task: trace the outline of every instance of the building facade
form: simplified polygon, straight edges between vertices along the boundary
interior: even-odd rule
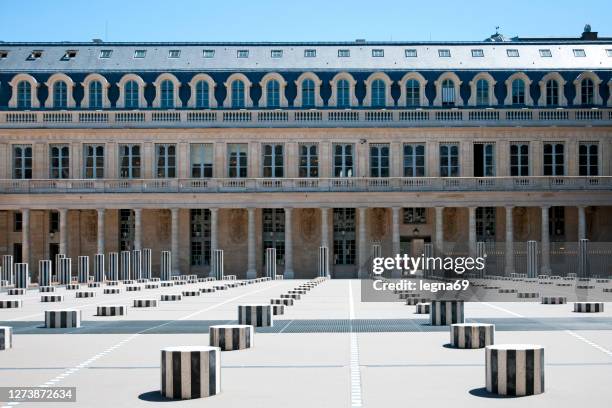
[[[72,257],[132,249],[172,250],[174,273],[209,274],[211,249],[224,249],[226,273],[247,277],[263,274],[265,248],[276,247],[278,269],[288,277],[316,276],[318,247],[329,246],[332,277],[365,276],[373,243],[381,243],[383,254],[420,254],[426,242],[441,250],[451,245],[473,253],[478,241],[496,243],[505,252],[503,273],[517,270],[513,255],[528,239],[540,242],[540,269],[546,274],[556,267],[550,256],[556,244],[586,238],[594,242],[612,242],[612,40],[588,31],[578,38],[537,39],[492,37],[482,42],[383,43],[359,41],[347,43],[6,43],[0,43],[0,254],[13,254],[17,260],[37,265],[38,259],[53,259],[58,252]],[[159,255],[154,255],[154,274],[159,270]]]

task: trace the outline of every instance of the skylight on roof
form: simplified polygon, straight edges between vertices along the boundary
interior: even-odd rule
[[[237,50],[237,58],[248,58],[249,56],[249,50],[245,50],[243,49],[241,50]]]
[[[36,60],[42,57],[43,51],[41,50],[33,50],[29,56],[28,56],[27,60]]]
[[[65,61],[70,60],[76,57],[77,53],[77,50],[67,50],[61,59],[61,60]]]
[[[215,50],[213,49],[204,49],[203,52],[203,57],[206,58],[214,58],[215,52]]]
[[[552,57],[552,53],[550,49],[540,49],[539,52],[540,56],[543,57]]]
[[[520,56],[519,51],[518,49],[507,49],[507,56],[510,57],[518,57]]]
[[[586,54],[584,49],[573,49],[573,53],[575,57],[586,57]]]
[[[168,58],[174,58],[172,59],[180,58],[180,55],[181,51],[176,49],[171,49],[173,50],[169,50],[168,54]]]
[[[405,56],[409,58],[416,58],[417,56],[417,50],[415,49],[406,49],[405,52]]]
[[[384,57],[384,50],[382,49],[372,49],[372,57]]]
[[[339,49],[338,52],[338,57],[350,57],[350,50],[348,49]]]
[[[102,59],[106,59],[110,58],[112,54],[112,50],[108,50],[109,49],[105,50],[101,50],[99,54],[99,58]]]
[[[484,53],[483,49],[472,49],[471,51],[472,57],[484,57]]]
[[[271,51],[271,58],[282,58],[283,54],[283,50],[279,49],[274,49],[272,50]]]
[[[316,49],[305,49],[304,52],[304,57],[308,58],[312,58],[316,57]]]
[[[443,58],[447,58],[451,57],[451,54],[450,49],[439,49],[438,52],[439,57]]]
[[[135,50],[134,54],[134,58],[145,58],[146,54],[146,50],[142,49],[137,49],[139,50]]]

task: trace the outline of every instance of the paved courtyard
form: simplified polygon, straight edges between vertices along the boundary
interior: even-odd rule
[[[484,349],[462,350],[450,348],[448,327],[429,327],[428,316],[415,314],[415,307],[399,302],[361,302],[360,280],[330,280],[318,285],[275,319],[274,328],[257,329],[254,349],[222,353],[222,393],[211,398],[170,402],[160,397],[160,349],[167,346],[208,345],[208,325],[236,322],[239,304],[265,303],[305,281],[281,280],[238,287],[172,302],[159,302],[156,308],[134,309],[132,299],[158,298],[161,293],[179,293],[185,289],[208,286],[212,282],[104,296],[99,287],[95,298],[76,299],[73,291],[57,290],[66,297],[63,303],[40,303],[38,290],[28,290],[21,309],[0,309],[0,325],[14,326],[14,348],[0,352],[0,386],[71,386],[77,389],[77,403],[14,403],[10,406],[58,407],[71,406],[96,407],[170,406],[247,407],[395,407],[408,405],[430,407],[609,407],[612,399],[612,304],[607,303],[605,313],[574,314],[572,305],[541,305],[537,299],[533,302],[472,302],[465,305],[465,320],[496,323],[495,343],[532,343],[544,345],[546,354],[546,393],[536,396],[517,398],[496,398],[485,391]],[[57,308],[78,308],[83,310],[83,326],[78,329],[43,329],[43,310]],[[121,304],[129,306],[127,317],[95,317],[96,305]],[[19,298],[2,293],[0,299]]]

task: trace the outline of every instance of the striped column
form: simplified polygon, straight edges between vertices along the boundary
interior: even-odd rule
[[[59,283],[63,285],[67,285],[71,284],[72,279],[71,258],[66,258],[64,257],[59,259],[59,264],[58,277]]]
[[[13,340],[13,331],[12,327],[8,326],[0,326],[0,350],[6,350],[12,348]]]
[[[152,251],[150,248],[146,248],[142,250],[142,278],[145,279],[151,279],[152,275],[151,273],[152,269]]]
[[[254,327],[251,325],[216,325],[214,326],[210,326],[209,331],[210,346],[218,347],[223,351],[229,351],[246,349],[254,346]]]
[[[494,394],[513,396],[523,396],[540,394],[544,392],[544,347],[537,345],[505,344],[507,345],[495,345],[487,346],[485,355],[486,375],[486,390]]]
[[[329,255],[328,251],[329,251],[327,246],[322,246],[320,247],[319,248],[319,255],[318,276],[321,277],[328,277],[329,275]]]
[[[116,252],[110,252],[108,256],[109,260],[108,270],[108,274],[107,279],[110,281],[118,281],[119,279],[119,254]]]
[[[51,285],[51,276],[52,262],[49,260],[39,260],[39,287],[45,287]]]
[[[137,249],[132,251],[132,260],[131,279],[137,280],[142,278],[142,251]]]
[[[224,280],[224,255],[223,250],[215,249],[212,253],[212,257],[211,261],[212,267],[212,275],[218,280]]]
[[[131,280],[131,268],[130,251],[121,251],[120,256],[120,272],[119,280]]]
[[[14,266],[15,283],[15,288],[26,289],[28,288],[30,278],[29,276],[28,263],[15,263]]]
[[[574,312],[581,313],[598,313],[604,311],[604,302],[574,302]]]
[[[530,278],[535,278],[539,274],[538,257],[538,243],[534,240],[529,240],[527,243],[527,276]]]
[[[162,281],[169,281],[171,278],[172,256],[170,251],[161,251],[161,256],[160,277]]]
[[[0,280],[3,280],[8,282],[8,286],[14,284],[13,273],[13,256],[11,255],[3,255],[2,258],[2,269],[3,275],[1,279]]]
[[[238,305],[238,320],[239,324],[252,325],[256,327],[273,326],[272,308],[270,304],[265,304],[261,305]]]
[[[69,309],[65,309],[61,310],[45,310],[45,328],[76,328],[80,327],[81,319],[81,310]]]
[[[94,281],[97,282],[103,282],[105,279],[105,269],[104,254],[95,254],[94,257]]]
[[[461,323],[457,324],[452,324],[450,332],[451,340],[451,345],[454,347],[464,349],[472,349],[483,348],[494,343],[494,337],[495,327],[493,324],[473,323]]]
[[[196,346],[182,346],[178,347],[166,347],[161,350],[161,393],[164,397],[174,399],[192,399],[212,396],[221,392],[221,351],[218,347]]]
[[[272,280],[275,280],[276,274],[276,249],[274,248],[267,248],[266,251],[266,276]]]
[[[55,259],[55,269],[54,271],[55,279],[52,278],[52,280],[54,280],[58,282],[60,281],[59,275],[60,267],[60,259],[67,257],[63,254],[59,253],[61,254],[56,254]]]
[[[127,314],[127,307],[124,305],[102,305],[97,307],[97,316],[121,316]]]
[[[464,302],[459,300],[447,301],[434,300],[431,302],[430,323],[432,325],[447,325],[464,322]]]
[[[78,256],[78,282],[81,283],[88,283],[89,279],[89,257],[87,256]]]
[[[578,277],[586,278],[590,276],[590,265],[588,257],[588,245],[589,239],[580,239],[578,245]]]

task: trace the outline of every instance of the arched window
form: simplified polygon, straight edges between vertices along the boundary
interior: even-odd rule
[[[231,107],[235,109],[241,109],[245,108],[245,88],[244,83],[240,80],[234,80],[231,85]]]
[[[138,83],[134,80],[129,80],[125,85],[125,108],[135,109],[139,108],[139,87]]]
[[[349,81],[345,79],[340,79],[337,84],[337,108],[346,108],[350,107],[350,85]]]
[[[525,82],[521,79],[515,79],[512,83],[512,105],[525,105]]]
[[[311,79],[305,79],[302,84],[302,108],[315,108],[315,82]]]
[[[557,81],[551,79],[547,81],[546,86],[546,106],[559,106],[559,86]]]
[[[581,105],[594,105],[594,89],[595,89],[593,81],[589,77],[581,82]]]
[[[406,82],[406,106],[411,107],[420,106],[420,86],[419,82],[415,79],[411,79]]]
[[[266,85],[266,107],[275,109],[280,108],[280,83],[276,80],[269,80]]]
[[[371,106],[375,108],[382,108],[386,106],[386,91],[385,82],[381,79],[377,79],[372,82]]]
[[[483,79],[478,79],[476,86],[476,104],[479,106],[483,106],[490,105],[489,92],[489,84],[487,80]]]
[[[454,106],[456,101],[455,90],[455,86],[453,81],[449,79],[445,79],[442,84],[442,106]]]
[[[31,84],[27,81],[20,81],[17,86],[17,107],[23,109],[27,109],[31,108],[32,104],[31,91]]]
[[[160,107],[168,109],[169,108],[174,108],[174,84],[169,80],[164,80],[161,84],[161,94]]]
[[[102,85],[100,81],[92,81],[89,86],[89,108],[96,109],[101,109],[103,106],[103,96]]]
[[[196,87],[196,103],[195,108],[209,108],[209,86],[208,82],[202,80],[197,82]]]
[[[67,84],[63,81],[56,81],[53,86],[53,108],[59,109],[63,109],[67,108],[67,103],[68,105],[67,98],[68,98],[67,91]]]

